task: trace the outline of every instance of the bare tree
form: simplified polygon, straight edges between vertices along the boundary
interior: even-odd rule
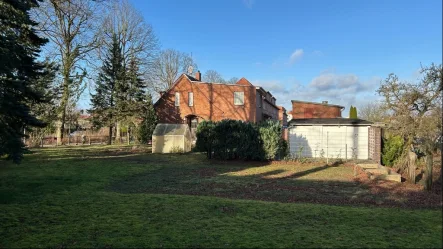
[[[226,82],[223,78],[221,74],[214,70],[207,70],[203,76],[203,80],[208,82],[219,83],[226,83]]]
[[[103,19],[101,26],[101,32],[99,33],[101,45],[97,51],[100,59],[107,53],[107,50],[111,48],[113,35],[116,34],[121,46],[124,62],[124,69],[131,59],[137,61],[140,72],[143,76],[147,77],[155,59],[158,53],[159,46],[159,42],[151,25],[145,21],[143,16],[138,10],[134,8],[128,0],[116,0],[112,2],[110,9]]]
[[[384,122],[388,115],[382,104],[378,103],[369,103],[364,106],[360,108],[359,112],[361,112],[359,114],[361,118],[372,122]]]
[[[237,77],[233,77],[226,82],[226,83],[231,84],[236,84],[237,83],[239,79]]]
[[[84,80],[87,74],[86,67],[89,62],[88,58],[93,50],[97,47],[96,26],[98,22],[98,15],[101,11],[99,9],[102,1],[80,0],[45,0],[35,12],[35,17],[40,24],[40,31],[51,41],[46,49],[48,55],[54,58],[61,66],[60,70],[62,95],[59,103],[59,107],[57,112],[60,120],[60,125],[57,136],[59,144],[63,137],[67,108],[69,101],[77,100],[85,88]]]
[[[164,91],[168,89],[173,85],[175,81],[182,73],[187,73],[189,66],[192,66],[194,71],[197,71],[197,66],[192,57],[185,53],[172,49],[166,49],[168,50],[163,50],[155,61],[152,70],[152,77],[150,81],[150,86],[155,92],[159,92]]]
[[[423,78],[416,83],[400,82],[394,74],[389,75],[388,77],[378,90],[379,94],[384,97],[384,104],[387,109],[392,112],[392,117],[388,127],[394,134],[401,135],[405,140],[406,144],[405,148],[410,149],[411,144],[426,154],[426,165],[424,177],[425,189],[430,190],[432,185],[433,152],[437,144],[437,140],[441,134],[441,103],[442,99],[441,95],[443,71],[441,65],[435,65],[433,64],[429,67],[424,67],[421,71]],[[406,151],[405,155],[409,154]]]
[[[159,42],[151,25],[145,21],[143,15],[131,5],[130,1],[124,0],[115,0],[112,4],[109,11],[105,16],[102,23],[102,32],[100,32],[100,46],[98,50],[98,55],[101,61],[112,47],[112,40],[114,35],[116,35],[122,51],[123,63],[123,68],[127,73],[130,63],[136,63],[137,73],[141,80],[146,82],[150,78],[155,59],[158,53]],[[132,114],[120,116],[116,125],[116,140],[120,139],[120,133],[122,122],[128,123],[128,120]],[[129,84],[129,79],[125,77],[125,82]]]

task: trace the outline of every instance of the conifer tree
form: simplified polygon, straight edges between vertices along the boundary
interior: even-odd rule
[[[123,90],[122,81],[124,81],[124,76],[123,59],[120,45],[117,37],[114,33],[111,47],[101,68],[96,83],[96,93],[92,95],[91,99],[92,109],[88,111],[91,111],[93,123],[95,127],[100,127],[109,126],[109,135],[108,144],[111,144],[112,140],[112,131],[118,116],[118,106],[121,102],[122,95],[119,91]]]
[[[31,114],[30,107],[31,104],[47,102],[41,88],[36,86],[41,83],[40,79],[45,78],[48,74],[45,65],[37,61],[40,51],[40,47],[46,44],[47,40],[37,35],[35,28],[38,24],[30,18],[29,11],[39,5],[38,0],[24,0],[20,1],[12,0],[3,0],[0,5],[0,106],[0,157],[5,155],[16,163],[20,162],[26,149],[22,140],[24,136],[24,129],[27,127],[42,127],[46,125]]]
[[[150,140],[158,120],[156,114],[155,110],[153,106],[151,94],[150,96],[149,92],[146,96],[146,99],[144,107],[142,108],[143,112],[143,120],[139,128],[138,132],[138,136],[139,142],[143,144],[147,144],[149,140]]]

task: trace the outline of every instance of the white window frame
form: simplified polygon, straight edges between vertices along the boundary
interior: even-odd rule
[[[234,92],[234,105],[239,106],[244,105],[244,92]]]
[[[194,101],[193,92],[188,92],[188,106],[194,106]]]
[[[175,105],[176,107],[180,106],[180,93],[179,92],[175,92]]]

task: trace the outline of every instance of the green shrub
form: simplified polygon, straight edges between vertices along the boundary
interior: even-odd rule
[[[394,166],[402,154],[404,150],[404,141],[402,137],[400,136],[388,136],[387,138],[383,138],[383,146],[382,161],[383,165],[388,166]]]
[[[281,137],[280,144],[280,149],[279,158],[281,159],[285,158],[290,154],[289,151],[289,146],[287,141],[282,138]]]
[[[271,160],[277,157],[283,158],[287,152],[287,146],[286,141],[283,142],[281,135],[281,127],[279,122],[271,121],[264,122],[258,125],[247,122],[232,120],[223,120],[218,122],[205,121],[201,122],[197,128],[197,134],[196,151],[206,152],[208,159],[213,157],[224,160],[234,159],[255,160]]]
[[[279,153],[281,148],[280,148],[282,136],[282,128],[279,122],[275,121],[268,120],[263,122],[259,124],[259,129],[260,137],[263,142],[263,149],[265,153],[265,159],[272,160],[276,158],[276,157]]]
[[[212,158],[212,152],[214,144],[214,129],[215,123],[211,121],[203,121],[198,124],[197,130],[196,133],[197,142],[196,140],[195,152],[196,151],[206,152],[208,158]]]

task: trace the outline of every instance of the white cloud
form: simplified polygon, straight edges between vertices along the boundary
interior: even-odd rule
[[[291,100],[298,100],[316,102],[320,102],[325,100],[332,104],[342,105],[346,108],[342,115],[346,117],[350,105],[360,107],[371,101],[376,101],[378,98],[375,91],[378,87],[381,79],[380,77],[373,77],[362,81],[356,74],[345,74],[328,73],[321,74],[313,78],[309,84],[301,84],[298,80],[291,78],[284,80],[269,80],[265,81],[261,80],[250,81],[255,85],[261,86],[266,90],[271,92],[277,100],[277,104],[284,106],[287,110],[292,110]]]
[[[292,64],[298,60],[302,57],[304,53],[303,49],[296,49],[290,56],[290,60],[289,58],[290,64]]]
[[[255,2],[255,0],[242,0],[243,4],[248,8],[251,9]]]

